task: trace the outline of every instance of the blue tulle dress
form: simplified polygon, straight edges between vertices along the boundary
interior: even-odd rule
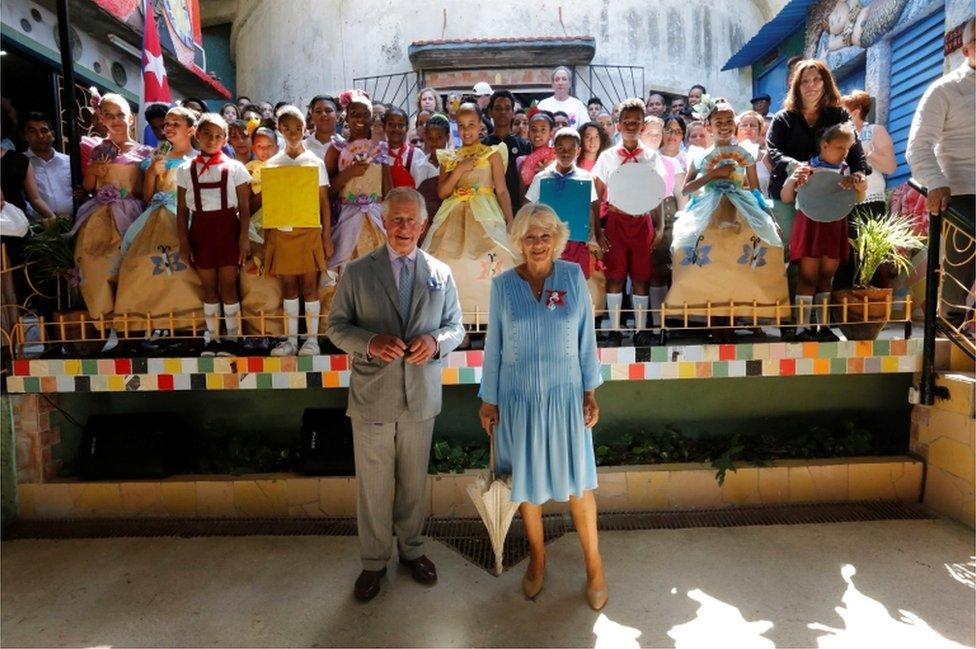
[[[591,430],[584,425],[582,406],[583,392],[597,388],[603,381],[597,354],[591,298],[582,272],[578,264],[557,260],[552,272],[545,282],[541,299],[535,300],[529,284],[512,269],[502,273],[492,281],[489,325],[486,340],[482,382],[479,395],[484,401],[499,405],[499,422],[494,434],[497,472],[512,476],[512,501],[540,504],[550,500],[565,501],[597,486],[596,467]]]

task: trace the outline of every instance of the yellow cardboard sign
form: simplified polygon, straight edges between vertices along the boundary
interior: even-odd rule
[[[314,166],[289,166],[271,167],[265,166],[261,171],[263,228],[290,228],[319,227],[321,223],[319,199],[318,168]]]

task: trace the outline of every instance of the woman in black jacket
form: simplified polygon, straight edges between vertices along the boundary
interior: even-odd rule
[[[805,182],[811,169],[807,163],[817,152],[817,135],[828,127],[851,120],[851,115],[841,106],[841,96],[830,70],[823,61],[809,59],[798,62],[794,67],[790,85],[783,109],[775,115],[767,135],[768,154],[773,165],[769,185],[769,195],[774,201],[774,217],[781,229],[784,242],[790,239],[795,211],[793,205],[780,202],[780,192],[791,171],[788,167],[799,164],[801,179],[798,186]],[[845,160],[852,174],[866,176],[871,171],[860,142],[856,140]]]

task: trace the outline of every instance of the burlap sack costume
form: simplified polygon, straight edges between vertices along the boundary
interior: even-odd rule
[[[265,257],[261,210],[251,215],[249,237],[251,244],[251,257],[241,269],[239,280],[241,301],[242,329],[244,334],[257,334],[277,337],[284,335],[284,315],[282,303],[283,295],[280,280],[268,273],[264,263]]]
[[[176,191],[174,171],[185,159],[166,160],[166,172],[156,178],[157,193],[153,196],[149,207],[128,230],[122,244],[122,254],[115,308],[115,327],[121,331],[142,331],[147,328],[184,330],[203,327],[202,299],[203,295],[200,279],[188,262],[188,252],[180,249],[176,212]]]
[[[108,173],[101,179],[95,196],[79,208],[74,229],[76,236],[74,252],[76,266],[80,275],[80,289],[90,316],[95,319],[101,316],[110,317],[114,310],[115,300],[115,287],[117,282],[120,262],[120,248],[124,232],[143,210],[143,202],[131,196],[132,190],[141,184],[142,172],[136,163],[108,163]]]
[[[508,157],[503,145],[490,146],[478,144],[453,151],[443,150],[437,152],[442,169],[449,172],[453,169],[458,158],[473,155],[478,159],[473,169],[462,177],[452,195],[445,199],[432,222],[422,248],[450,267],[456,284],[465,324],[487,324],[491,282],[496,275],[514,266],[514,258],[509,248],[505,219],[494,192],[490,157],[500,148],[503,161]]]

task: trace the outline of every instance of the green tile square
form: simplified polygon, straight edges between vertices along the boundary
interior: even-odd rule
[[[753,360],[753,345],[748,343],[743,344],[735,344],[735,356],[736,360]]]
[[[198,371],[201,373],[212,373],[214,369],[214,357],[201,357],[198,359]]]
[[[313,369],[313,356],[297,356],[297,371],[302,372],[311,372]]]
[[[890,340],[874,340],[873,343],[873,356],[890,356]]]
[[[718,361],[712,363],[712,378],[725,378],[729,376],[728,371],[728,361]]]
[[[23,391],[26,393],[36,393],[40,392],[40,377],[32,377],[28,376],[23,378]]]
[[[835,358],[831,359],[830,372],[831,374],[840,375],[847,375],[847,358]]]
[[[818,345],[818,354],[819,358],[838,358],[838,342],[823,342]]]
[[[257,389],[272,389],[272,375],[269,373],[257,373]]]
[[[656,363],[663,362],[668,362],[668,348],[661,346],[656,346],[651,348],[651,361]]]
[[[98,375],[98,363],[97,359],[82,359],[82,374],[89,376],[94,376]]]
[[[476,384],[475,372],[475,368],[459,368],[459,384],[467,385]]]
[[[601,374],[604,381],[608,381],[612,380],[612,364],[602,364],[601,367]]]

